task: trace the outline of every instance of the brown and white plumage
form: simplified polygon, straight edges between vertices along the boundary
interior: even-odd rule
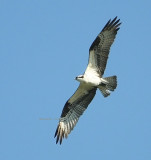
[[[92,100],[96,93],[96,87],[88,87],[84,85],[86,84],[80,84],[77,90],[74,94],[66,103],[63,109],[59,123],[56,131],[55,136],[57,136],[56,144],[60,139],[60,144],[62,143],[62,139],[65,137],[67,138],[68,135],[74,127],[78,121],[79,118],[83,113],[88,106],[89,104]]]
[[[105,78],[101,78],[104,73],[106,67],[108,56],[110,49],[111,46],[116,36],[118,30],[121,23],[118,22],[121,20],[117,20],[117,16],[111,21],[110,19],[96,38],[90,47],[89,52],[89,60],[87,68],[84,74],[77,77],[76,76],[76,80],[80,82],[80,84],[78,88],[71,98],[67,101],[63,109],[60,120],[55,133],[55,137],[57,137],[56,143],[60,142],[61,145],[63,138],[67,138],[68,135],[75,126],[79,119],[79,118],[83,113],[91,102],[94,97],[96,93],[97,87],[101,91],[104,97],[106,97],[110,95],[110,91],[114,91],[117,85],[117,80],[116,76],[107,77]]]
[[[118,30],[121,23],[119,23],[120,19],[116,20],[118,18],[116,17],[111,21],[110,19],[99,34],[94,41],[90,47],[89,52],[89,61],[88,66],[85,72],[88,72],[86,71],[90,69],[88,68],[95,68],[101,76],[104,74],[104,70],[105,70],[109,53],[110,49],[111,46],[114,40]]]

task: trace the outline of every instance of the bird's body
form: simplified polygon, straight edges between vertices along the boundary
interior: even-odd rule
[[[91,70],[90,74],[84,74],[83,77],[84,78],[76,77],[76,80],[80,82],[80,83],[84,83],[90,86],[97,86],[101,83],[101,79],[97,73],[95,71]]]
[[[79,118],[83,113],[93,99],[96,93],[97,88],[100,90],[104,97],[106,97],[110,95],[110,91],[114,91],[117,85],[117,77],[115,76],[108,77],[104,78],[102,77],[104,73],[106,66],[109,52],[118,30],[121,23],[118,22],[121,20],[115,20],[118,18],[116,17],[111,21],[110,19],[108,22],[100,33],[96,38],[90,47],[89,52],[89,62],[84,74],[76,77],[76,80],[80,82],[80,84],[78,88],[71,98],[67,101],[63,109],[55,135],[55,136],[57,136],[56,144],[59,140],[61,145],[63,137],[67,138],[68,135],[74,127],[78,121]]]

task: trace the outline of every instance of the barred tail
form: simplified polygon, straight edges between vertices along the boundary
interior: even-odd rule
[[[106,97],[110,95],[110,91],[114,91],[115,88],[116,90],[117,84],[117,77],[115,76],[110,76],[112,77],[107,77],[102,79],[106,81],[106,83],[101,83],[98,87],[105,98]]]

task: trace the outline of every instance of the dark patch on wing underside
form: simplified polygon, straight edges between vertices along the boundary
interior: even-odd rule
[[[94,88],[91,90],[86,94],[77,99],[76,101],[71,104],[68,102],[69,100],[65,103],[61,116],[61,117],[65,117],[67,115],[71,108],[74,110],[74,107],[76,110],[76,106],[77,104],[85,108],[88,106],[88,105],[92,100],[95,94],[96,90],[96,88]],[[78,113],[78,110],[77,111]]]
[[[93,50],[95,46],[98,46],[100,42],[100,38],[98,37],[93,41],[92,45],[91,45],[89,50]]]
[[[65,117],[69,111],[70,109],[71,104],[67,101],[64,106],[61,116],[61,117]]]

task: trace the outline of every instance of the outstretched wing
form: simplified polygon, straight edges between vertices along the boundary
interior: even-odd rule
[[[57,144],[59,140],[61,145],[62,142],[62,140],[65,136],[66,139],[68,135],[75,126],[78,121],[79,117],[81,116],[88,106],[94,97],[96,92],[96,88],[89,87],[83,84],[80,84],[77,90],[74,94],[66,103],[63,109],[59,122],[58,126],[56,130],[55,137],[57,136],[56,142]]]
[[[111,46],[114,41],[115,38],[118,30],[121,23],[119,23],[120,19],[118,19],[118,21],[116,16],[112,21],[110,20],[109,20],[100,33],[96,38],[90,47],[89,52],[89,62],[86,70],[85,73],[88,73],[90,69],[97,71],[101,77],[103,75],[106,67],[108,57],[110,49]]]

